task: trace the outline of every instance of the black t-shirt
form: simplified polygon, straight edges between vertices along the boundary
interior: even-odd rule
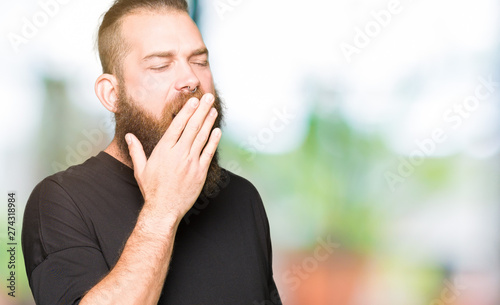
[[[105,152],[102,152],[83,163],[46,178],[35,187],[26,206],[22,234],[22,245],[29,282],[37,305],[78,304],[83,295],[103,278],[117,262],[125,243],[134,227],[143,203],[143,199],[132,170]],[[267,218],[260,196],[255,188],[249,181],[223,169],[225,179],[220,183],[220,189],[212,199],[202,195],[180,223],[175,239],[173,254],[164,287],[158,304],[212,304],[273,304],[281,304],[273,278],[271,245]]]

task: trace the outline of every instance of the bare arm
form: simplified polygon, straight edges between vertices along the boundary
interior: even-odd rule
[[[141,145],[137,138],[130,134],[126,136],[134,168],[134,174],[145,200],[144,206],[139,215],[136,225],[131,234],[115,267],[99,283],[89,290],[79,304],[84,305],[109,304],[156,304],[160,296],[170,262],[176,231],[180,220],[193,205],[200,193],[205,181],[209,165],[220,139],[220,129],[215,129],[210,133],[216,117],[216,112],[210,112],[214,98],[212,94],[205,94],[200,102],[195,98],[190,99],[176,117],[154,150],[150,158],[146,159]]]

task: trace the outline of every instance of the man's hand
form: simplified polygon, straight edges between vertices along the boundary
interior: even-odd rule
[[[153,209],[158,217],[173,216],[179,221],[193,205],[200,193],[204,184],[209,166],[220,139],[221,133],[220,129],[216,128],[210,132],[217,116],[217,111],[212,106],[214,99],[213,94],[207,93],[201,99],[191,98],[173,120],[171,124],[147,160],[140,141],[133,134],[127,134],[126,139],[133,164],[135,177],[145,200],[144,208]]]

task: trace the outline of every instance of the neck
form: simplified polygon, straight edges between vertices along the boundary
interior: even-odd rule
[[[133,164],[123,155],[124,153],[119,149],[116,138],[113,138],[112,142],[108,145],[104,151],[122,163],[131,168],[133,168]]]

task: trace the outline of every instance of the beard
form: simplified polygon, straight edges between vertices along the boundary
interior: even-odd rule
[[[120,83],[117,108],[115,115],[116,128],[115,126],[115,136],[121,156],[129,162],[129,164],[133,164],[129,153],[128,146],[125,140],[125,136],[128,132],[134,134],[141,143],[145,154],[148,159],[156,146],[167,130],[175,116],[190,98],[195,97],[201,100],[204,93],[199,89],[193,93],[180,93],[166,104],[159,119],[143,109],[134,101],[132,97],[128,96],[124,85]],[[222,168],[219,165],[218,160],[219,156],[217,148],[210,163],[202,193],[209,197],[214,195],[220,189],[216,186],[223,180]],[[222,103],[216,90],[215,89],[213,107],[216,109],[218,114],[214,123],[212,129],[221,127],[223,116]]]

